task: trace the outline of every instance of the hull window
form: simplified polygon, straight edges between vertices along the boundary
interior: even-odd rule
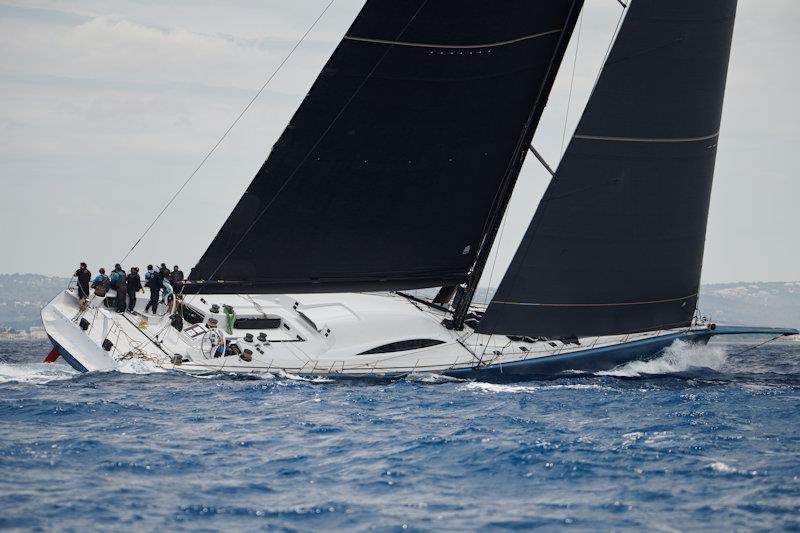
[[[388,344],[365,351],[359,354],[360,355],[387,353],[411,350],[429,347],[445,343],[444,341],[433,339],[413,339]]]

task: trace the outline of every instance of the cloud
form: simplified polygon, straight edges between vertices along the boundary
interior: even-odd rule
[[[105,148],[144,152],[183,151],[199,154],[225,128],[289,51],[301,33],[288,40],[266,36],[246,38],[192,31],[177,26],[167,28],[132,21],[118,14],[88,15],[53,10],[3,6],[0,12],[0,49],[6,59],[0,68],[0,82],[5,102],[0,111],[0,138],[5,142],[0,151],[36,151],[62,155],[96,142],[99,135]],[[315,41],[312,33],[265,92],[253,112],[270,121],[269,139],[274,140],[338,41]],[[302,19],[307,26],[314,18],[307,14]]]
[[[46,73],[50,76],[97,79],[105,81],[127,82],[137,85],[147,82],[193,84],[227,87],[253,88],[263,79],[266,73],[277,65],[295,41],[270,39],[236,39],[224,36],[198,33],[177,27],[166,29],[140,24],[116,15],[103,15],[86,19],[75,25],[52,24],[31,18],[3,17],[0,45],[5,57],[2,68],[7,73]],[[312,39],[298,50],[294,70],[304,69],[308,62],[316,63],[321,48],[332,49],[336,42],[316,42]],[[279,90],[297,91],[289,77],[277,80]]]

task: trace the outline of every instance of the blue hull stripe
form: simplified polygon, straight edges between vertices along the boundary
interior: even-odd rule
[[[569,353],[542,357],[508,363],[491,365],[480,368],[454,370],[446,372],[447,375],[462,377],[483,378],[489,376],[515,376],[555,374],[567,370],[575,370],[592,372],[611,369],[636,360],[646,360],[654,358],[677,339],[695,343],[706,343],[712,337],[719,335],[765,335],[782,336],[797,335],[799,330],[792,328],[779,328],[740,326],[718,326],[714,329],[675,333],[647,339]]]
[[[74,357],[62,346],[54,340],[52,336],[48,335],[49,339],[51,343],[58,351],[60,355],[70,366],[76,370],[84,373],[89,371]]]
[[[464,369],[449,371],[445,374],[460,377],[471,377],[478,378],[495,375],[503,375],[514,376],[555,374],[566,370],[593,371],[607,370],[635,360],[645,360],[656,356],[677,339],[682,339],[692,342],[705,342],[712,336],[704,333],[700,334],[675,333],[654,338],[557,355],[545,356],[507,363],[490,365],[475,369]]]

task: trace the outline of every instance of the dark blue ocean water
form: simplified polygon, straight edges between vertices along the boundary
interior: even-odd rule
[[[643,528],[665,530],[800,529],[800,343],[773,344],[738,355],[747,345],[676,346],[656,362],[634,364],[606,375],[576,376],[499,385],[425,378],[385,382],[308,382],[284,376],[241,379],[220,375],[204,379],[169,373],[146,373],[133,366],[125,373],[77,375],[65,366],[39,364],[49,347],[45,342],[0,343],[0,528],[80,530],[272,529],[279,530],[446,530],[562,528],[582,530]]]

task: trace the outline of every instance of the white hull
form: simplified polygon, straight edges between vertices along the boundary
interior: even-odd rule
[[[704,341],[716,333],[705,326],[623,335],[579,339],[580,344],[480,335],[468,327],[461,331],[449,330],[440,323],[447,314],[396,294],[384,293],[275,295],[188,295],[183,302],[202,315],[198,324],[184,323],[183,332],[173,328],[161,304],[162,317],[144,314],[145,298],[140,297],[134,313],[119,314],[106,307],[100,298],[94,298],[87,309],[81,312],[74,290],[67,290],[60,294],[41,311],[46,331],[63,357],[73,366],[82,371],[110,371],[135,358],[159,368],[197,373],[218,372],[248,373],[281,372],[304,375],[391,376],[417,372],[453,374],[536,374],[571,368],[578,370],[611,367],[629,360],[651,357],[679,337]],[[225,322],[223,304],[232,306],[238,321],[230,334],[224,334],[227,355],[222,355],[222,347],[213,348],[208,318],[215,318],[223,330]],[[106,339],[114,345],[107,350],[102,347]],[[252,351],[251,361],[239,352]],[[269,318],[269,324],[251,320]],[[210,312],[216,303],[219,312]],[[84,318],[85,332],[79,325]]]

